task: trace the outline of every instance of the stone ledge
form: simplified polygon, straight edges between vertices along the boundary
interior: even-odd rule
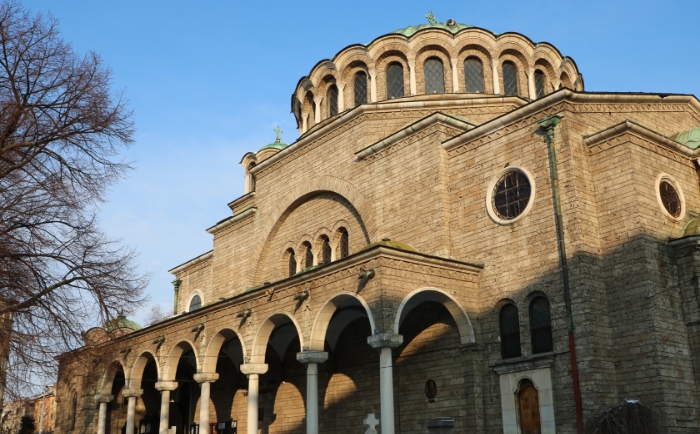
[[[399,346],[403,343],[403,336],[398,334],[386,333],[381,333],[376,335],[367,337],[368,344],[374,348],[377,349],[388,347],[391,348],[395,348]]]
[[[156,390],[161,391],[171,391],[175,390],[178,386],[178,383],[174,381],[160,381],[155,383],[155,386]]]
[[[304,351],[296,354],[296,357],[298,361],[305,364],[312,363],[322,363],[328,360],[328,353],[319,351]]]
[[[258,375],[267,373],[268,368],[268,364],[254,364],[248,363],[246,364],[241,364],[240,369],[241,373],[245,375],[258,374]]]

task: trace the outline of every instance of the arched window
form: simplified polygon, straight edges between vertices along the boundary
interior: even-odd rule
[[[294,252],[294,250],[290,248],[287,252],[288,252],[288,276],[291,277],[295,275],[297,271],[297,265],[296,258]]]
[[[319,261],[319,264],[325,264],[330,263],[331,259],[331,250],[330,241],[328,237],[324,235],[320,238],[323,240],[321,248],[321,257]]]
[[[386,77],[387,89],[387,99],[391,99],[404,96],[404,83],[403,68],[401,64],[397,63],[391,63],[387,69]]]
[[[536,297],[530,304],[529,310],[532,347],[533,354],[548,352],[553,350],[553,345],[550,310],[550,305],[546,298],[542,297]]]
[[[507,304],[501,308],[499,318],[501,345],[501,350],[502,358],[507,358],[516,357],[521,355],[521,348],[519,322],[517,307],[512,304]]]
[[[313,253],[311,244],[309,242],[305,242],[303,243],[305,250],[305,259],[304,268],[308,268],[312,266],[313,266]]]
[[[328,90],[327,94],[327,98],[329,111],[329,117],[336,115],[338,112],[338,89],[336,85],[331,85]]]
[[[356,106],[367,103],[367,76],[365,72],[361,71],[355,75],[354,84],[354,101]]]
[[[475,57],[469,57],[464,61],[465,84],[466,93],[484,93],[484,85],[483,66],[481,60]]]
[[[443,93],[445,92],[444,73],[444,69],[442,61],[438,58],[432,57],[427,59],[424,65],[425,94]]]
[[[201,306],[201,299],[199,295],[195,295],[192,299],[189,307],[188,312],[191,312],[196,310],[200,308]]]
[[[347,230],[344,228],[339,228],[340,236],[338,247],[338,253],[337,257],[340,259],[347,257],[349,254],[349,238]]]
[[[543,72],[537,69],[534,73],[534,79],[536,92],[536,96],[538,99],[545,96],[545,76]]]
[[[72,397],[71,408],[71,414],[70,431],[75,430],[77,415],[77,393],[74,393]]]
[[[518,96],[518,83],[517,70],[516,65],[508,61],[503,63],[502,70],[503,76],[504,90],[504,94],[510,96]]]

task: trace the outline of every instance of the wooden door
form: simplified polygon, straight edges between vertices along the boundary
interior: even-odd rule
[[[522,434],[541,434],[540,414],[538,394],[538,391],[530,381],[524,381],[521,386],[521,390],[519,394],[520,421]]]

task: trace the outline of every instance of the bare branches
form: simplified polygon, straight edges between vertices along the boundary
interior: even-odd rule
[[[132,310],[141,303],[146,280],[135,268],[135,253],[105,236],[98,226],[96,207],[103,199],[108,187],[121,179],[130,166],[119,159],[119,153],[133,142],[132,115],[121,95],[111,92],[111,73],[96,53],[79,56],[60,37],[55,18],[29,14],[15,1],[0,2],[0,317],[13,319],[13,333],[0,331],[0,348],[11,348],[9,376],[19,382],[39,374],[54,375],[54,357],[81,345],[81,333],[88,324],[99,324],[113,318],[120,312]]]

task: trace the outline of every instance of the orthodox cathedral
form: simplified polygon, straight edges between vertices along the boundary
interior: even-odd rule
[[[577,433],[600,412],[627,400],[640,401],[656,415],[662,433],[697,433],[700,426],[700,103],[693,95],[586,92],[579,66],[549,43],[535,43],[519,33],[498,33],[448,20],[442,23],[429,14],[427,23],[395,30],[365,45],[353,44],[313,66],[292,91],[290,106],[301,136],[291,145],[278,140],[242,157],[246,193],[228,204],[232,213],[205,230],[213,237],[213,248],[174,268],[174,315],[143,329],[123,317],[85,333],[85,347],[60,357],[56,430],[59,434],[425,433],[429,428],[461,433]]]

